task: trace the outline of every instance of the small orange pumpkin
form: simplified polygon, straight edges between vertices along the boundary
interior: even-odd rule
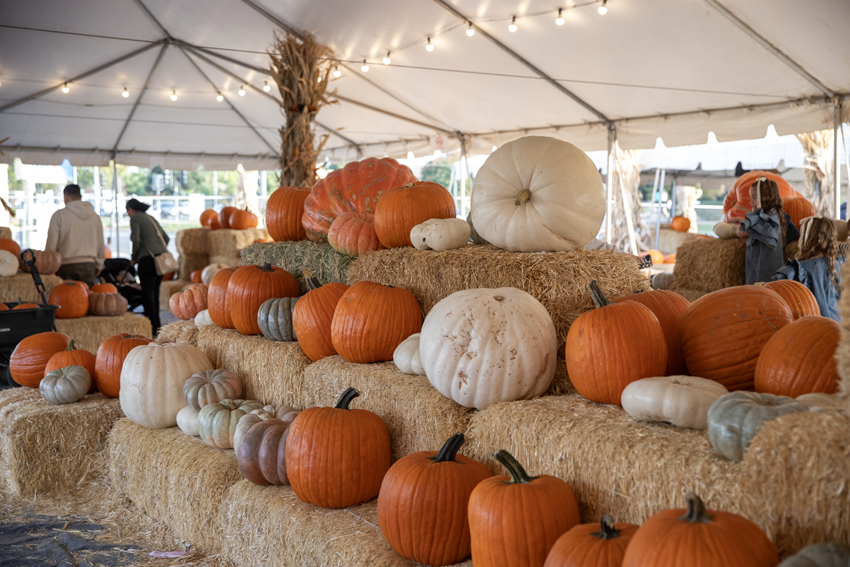
[[[207,304],[210,317],[214,324],[221,328],[234,328],[228,299],[227,298],[227,291],[230,279],[237,269],[235,266],[217,271],[208,287]]]
[[[28,302],[26,303],[19,303],[12,308],[12,310],[35,309],[37,309],[41,306],[35,303]]]
[[[207,209],[202,212],[200,216],[200,224],[205,227],[210,225],[213,218],[217,218],[218,214],[215,210],[211,209]]]
[[[286,241],[297,241],[307,239],[306,232],[302,223],[302,217],[304,213],[304,202],[310,194],[310,189],[293,187],[281,187],[272,193],[267,202],[265,218],[268,231],[272,239],[277,242]]]
[[[622,523],[615,524],[613,518],[609,515],[604,515],[599,524],[582,524],[574,527],[559,538],[547,556],[544,567],[621,567],[627,546],[638,529],[637,525]]]
[[[95,284],[91,289],[91,293],[118,293],[118,289],[115,285],[107,283]]]
[[[13,254],[18,261],[22,268],[23,264],[21,257],[21,250],[19,245],[14,240],[7,238],[0,238],[0,250],[6,250]]]
[[[653,263],[655,265],[664,263],[665,258],[664,254],[659,251],[654,249],[650,249],[645,253],[650,256]]]
[[[183,291],[174,293],[169,300],[169,309],[178,319],[185,320],[193,319],[197,314],[207,308],[207,298],[208,286],[204,284],[195,284]]]
[[[45,376],[52,371],[71,366],[80,366],[86,369],[92,378],[90,388],[88,392],[90,394],[96,392],[96,385],[94,381],[96,360],[95,355],[88,351],[76,348],[74,340],[71,339],[66,350],[58,352],[52,355],[47,364],[44,372]]]
[[[218,218],[218,222],[221,228],[227,229],[231,228],[230,220],[233,214],[240,209],[230,206],[225,206],[219,213]]]
[[[288,272],[278,267],[273,267],[267,261],[261,266],[243,266],[238,268],[229,279],[226,295],[226,300],[229,305],[234,328],[244,335],[252,335],[261,333],[257,318],[260,307],[268,298],[300,297],[300,288],[295,278]]]
[[[49,299],[49,304],[60,306],[56,313],[56,317],[61,319],[70,318],[77,318],[84,317],[88,311],[89,304],[88,295],[85,289],[73,282],[69,282],[58,285],[51,293]]]
[[[345,284],[334,282],[321,286],[308,270],[304,270],[304,275],[308,285],[311,289],[296,303],[292,315],[292,321],[293,329],[300,345],[306,356],[315,362],[325,357],[338,354],[333,345],[331,328],[335,311],[340,299],[349,288]]]
[[[198,284],[202,283],[202,270],[195,270],[190,273],[190,282],[193,283],[198,283]]]
[[[229,220],[231,229],[240,230],[251,228],[256,228],[258,225],[258,216],[251,212],[246,210],[237,210],[232,213]]]
[[[675,216],[671,221],[670,226],[672,230],[679,232],[687,232],[690,228],[691,223],[689,219],[681,216]]]
[[[672,254],[666,255],[664,259],[664,264],[675,264],[676,262],[676,255],[677,254],[673,253]]]
[[[394,189],[383,195],[375,207],[374,220],[375,231],[380,242],[387,248],[413,246],[409,236],[413,227],[430,219],[442,219],[453,218],[457,216],[454,198],[444,187],[436,183],[424,181],[415,181]]]

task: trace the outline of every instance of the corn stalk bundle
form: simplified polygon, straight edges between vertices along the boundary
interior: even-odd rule
[[[796,134],[798,139],[803,147],[805,155],[804,172],[804,190],[805,196],[813,205],[818,215],[833,216],[834,200],[832,193],[834,189],[833,170],[833,156],[830,150],[834,136],[832,130],[822,130],[809,133]]]
[[[640,178],[640,164],[639,160],[640,152],[633,150],[622,150],[619,145],[615,145],[616,158],[615,165],[612,175],[613,188],[612,235],[611,241],[617,250],[633,253],[630,233],[633,232],[638,251],[647,248],[650,241],[650,229],[641,217],[641,194],[639,190]]]

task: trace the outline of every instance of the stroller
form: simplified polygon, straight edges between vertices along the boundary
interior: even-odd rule
[[[137,273],[130,260],[122,258],[113,258],[104,260],[104,267],[99,277],[103,283],[109,283],[115,285],[122,296],[127,300],[129,305],[128,311],[133,312],[137,308],[142,305],[142,299],[141,286],[137,280]]]

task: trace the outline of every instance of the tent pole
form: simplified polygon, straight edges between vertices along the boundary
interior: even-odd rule
[[[613,190],[612,183],[613,157],[612,153],[615,136],[615,130],[612,124],[608,127],[607,150],[606,181],[606,243],[612,244],[612,225],[613,203]]]
[[[841,127],[841,106],[840,99],[836,97],[834,100],[834,126],[833,130],[834,136],[833,169],[834,201],[835,205],[834,212],[834,218],[840,219],[841,194],[840,189],[841,182],[840,177],[841,172],[840,168],[839,151],[839,130]]]
[[[659,180],[660,171],[657,167],[656,169],[654,177],[652,194],[650,207],[650,211],[655,213],[656,221],[654,248],[658,250],[660,223],[660,214],[661,210],[660,205],[660,198],[657,207],[656,204],[656,198]]]
[[[671,204],[670,217],[671,219],[676,216],[676,204],[677,182],[677,177],[674,173],[673,182],[671,186]]]
[[[118,225],[119,220],[118,213],[117,177],[116,157],[113,153],[112,167],[113,171],[113,228],[115,247],[115,256],[116,258],[120,257],[120,245]]]
[[[634,211],[629,190],[625,185],[623,172],[618,154],[617,161],[617,170],[619,175],[621,194],[623,199],[624,211],[626,216],[627,226],[629,237],[630,248],[634,256],[638,256],[639,251],[637,245],[635,229],[632,216]]]

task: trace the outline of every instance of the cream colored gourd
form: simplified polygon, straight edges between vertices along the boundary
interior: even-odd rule
[[[442,251],[456,249],[466,246],[469,241],[471,233],[471,226],[465,220],[456,218],[448,219],[431,219],[415,226],[411,229],[410,238],[414,247],[420,250],[429,250]]]
[[[199,410],[188,405],[179,411],[176,418],[178,427],[186,434],[190,436],[197,437],[199,436],[197,421]]]
[[[731,239],[737,237],[737,230],[740,223],[730,223],[720,222],[715,224],[713,228],[713,232],[721,239]]]
[[[209,285],[217,272],[230,266],[220,263],[214,263],[207,266],[202,270],[201,275],[202,283]]]
[[[194,373],[186,382],[183,387],[183,392],[186,403],[190,406],[198,410],[209,404],[218,402],[225,399],[239,399],[242,393],[242,382],[238,376],[224,369],[214,369]]]
[[[529,399],[542,395],[548,388],[554,376],[557,354],[557,341],[555,328],[549,313],[536,299],[526,292],[515,288],[482,289],[459,291],[440,301],[428,314],[422,327],[420,339],[420,359],[430,382],[440,392],[463,406],[483,409],[497,402]]]
[[[236,400],[227,399],[203,407],[199,412],[197,421],[200,438],[209,445],[222,449],[228,449],[233,448],[234,436],[236,428],[240,419],[252,411],[263,407],[261,403],[256,401],[236,399]]]
[[[420,351],[420,333],[416,333],[404,340],[395,350],[393,356],[393,360],[398,369],[405,374],[425,376],[426,372],[421,362]]]
[[[8,277],[13,276],[17,273],[19,266],[19,261],[14,254],[6,250],[0,250],[0,277]]]
[[[91,385],[91,377],[89,372],[82,366],[73,365],[57,369],[48,373],[41,381],[39,385],[39,390],[43,398],[51,404],[58,405],[72,403],[80,400],[86,395]]]
[[[194,323],[196,327],[215,325],[210,316],[208,309],[200,311],[194,318]]]
[[[546,251],[570,251],[584,247],[598,235],[606,210],[602,180],[592,160],[581,150],[572,144],[550,137],[529,136],[504,144],[490,155],[476,176],[471,198],[471,220],[480,237],[505,250],[529,252]]]
[[[621,404],[624,410],[637,421],[666,422],[679,427],[697,429],[707,429],[707,411],[715,400],[728,393],[727,389],[716,381],[690,376],[666,376],[641,379],[631,383],[625,388],[621,396]]]
[[[809,393],[798,396],[795,400],[805,405],[811,410],[819,409],[822,410],[839,409],[841,405],[836,394],[814,393]]]
[[[260,409],[253,410],[248,414],[239,419],[233,437],[233,449],[238,448],[241,438],[256,424],[267,419],[276,418],[291,424],[299,413],[289,406],[280,406],[276,408],[270,404]]]
[[[121,372],[119,397],[121,408],[125,415],[139,425],[154,429],[175,426],[177,413],[186,405],[183,393],[183,385],[195,372],[212,369],[213,365],[207,356],[195,346],[185,343],[163,344],[152,343],[134,348],[126,357]]]

